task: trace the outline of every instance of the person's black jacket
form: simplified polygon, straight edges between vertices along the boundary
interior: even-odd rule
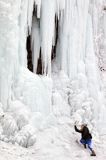
[[[76,124],[74,127],[76,132],[77,132],[81,133],[82,137],[82,139],[87,140],[88,139],[92,139],[92,135],[90,134],[89,129],[85,126],[84,125],[83,130],[79,130],[76,126]]]

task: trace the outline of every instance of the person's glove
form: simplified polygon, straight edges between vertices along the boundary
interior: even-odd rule
[[[76,126],[78,123],[78,121],[75,121],[74,125]]]

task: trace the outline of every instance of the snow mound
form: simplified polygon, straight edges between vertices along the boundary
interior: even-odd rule
[[[2,108],[0,108],[1,109],[0,116],[0,139],[3,141],[7,142],[16,143],[24,147],[28,147],[33,145],[36,141],[36,137],[35,132],[36,132],[35,127],[32,126],[34,125],[30,125],[31,113],[28,107],[21,102],[17,100],[15,101],[10,102],[10,106],[7,113],[6,111],[5,114],[2,110]]]
[[[36,141],[35,129],[31,126],[29,125],[27,125],[23,127],[22,130],[21,130],[15,135],[14,140],[15,142],[22,146],[27,148],[28,147],[33,145]]]
[[[17,124],[19,130],[23,128],[21,127],[23,127],[29,123],[29,120],[31,116],[31,112],[29,108],[27,108],[29,107],[25,105],[21,102],[17,100],[12,102],[11,102],[9,110],[14,118]]]
[[[12,116],[8,114],[4,114],[0,116],[0,119],[1,125],[3,129],[3,134],[9,137],[9,136],[13,135],[18,131],[18,127],[16,122]]]

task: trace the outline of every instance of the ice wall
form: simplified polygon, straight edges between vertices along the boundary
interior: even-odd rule
[[[0,0],[0,37],[0,100],[2,103],[4,107],[4,109],[5,111],[7,107],[10,99],[12,98],[13,92],[13,88],[14,82],[18,74],[19,67],[18,52],[19,47],[18,49],[19,43],[18,45],[19,39],[19,35],[18,20],[20,1],[4,1]]]
[[[105,5],[105,1],[101,0],[95,1],[85,0],[87,1],[81,0],[62,0],[64,1],[56,0],[35,1],[31,1],[31,5],[28,11],[29,18],[28,21],[29,32],[32,36],[32,51],[33,56],[34,72],[36,73],[37,66],[37,62],[39,57],[41,47],[42,69],[42,74],[51,76],[51,64],[52,48],[55,44],[56,38],[56,33],[58,36],[56,48],[56,64],[58,65],[58,69],[64,71],[68,76],[71,80],[79,80],[82,76],[82,83],[85,83],[83,76],[86,79],[86,84],[84,89],[88,90],[89,96],[93,98],[95,103],[94,113],[94,117],[96,121],[101,120],[102,115],[100,111],[104,108],[103,100],[100,95],[102,95],[101,83],[100,70],[99,71],[100,66],[99,64],[102,58],[102,65],[104,65],[105,60],[104,56],[105,48],[103,46],[101,51],[101,45],[105,46],[103,40],[105,36],[101,37],[101,33],[105,33],[105,16],[103,12],[103,6]],[[55,18],[59,19],[58,20],[58,33],[56,31],[56,25]],[[32,14],[33,10],[33,4],[36,11],[36,15]],[[32,34],[31,31],[31,22],[32,24]],[[31,16],[33,18],[31,21]],[[82,85],[84,84],[79,84]],[[101,105],[101,109],[100,108]]]
[[[8,110],[11,105],[11,101],[13,101],[17,99],[21,101],[25,104],[28,105],[33,112],[42,112],[43,115],[49,114],[50,110],[51,98],[47,98],[47,97],[51,97],[50,92],[51,94],[51,87],[46,87],[47,82],[42,80],[36,75],[36,76],[32,74],[27,71],[27,57],[26,42],[28,34],[29,33],[34,31],[32,30],[31,29],[32,24],[33,4],[33,0],[32,3],[32,10],[31,7],[31,1],[25,0],[14,1],[12,0],[0,0],[0,33],[1,37],[0,42],[0,102],[1,102],[3,106],[3,110],[8,111]],[[40,13],[40,8],[38,6],[38,17]],[[40,1],[37,1],[38,5]],[[40,86],[42,89],[39,90]],[[51,82],[49,81],[49,82],[51,86]],[[34,88],[34,93],[33,91]]]
[[[105,45],[106,47],[105,43],[106,39],[105,35],[106,29],[105,25],[106,21],[105,22],[106,14],[106,9],[105,11],[106,1],[104,0],[96,1],[92,0],[94,1],[91,1],[91,7],[90,12],[92,16],[93,24],[94,39],[95,51],[96,55],[99,57],[99,61],[98,64],[101,70],[101,71],[105,70],[106,66],[106,63],[105,58],[106,60],[105,54],[106,50]]]
[[[58,45],[56,46],[57,50],[57,55],[56,57],[59,62],[58,64],[60,69],[64,70],[69,76],[70,78],[74,78],[77,74],[78,68],[80,68],[76,65],[80,65],[84,59],[85,56],[86,42],[87,21],[90,14],[92,22],[93,37],[94,51],[95,53],[99,58],[98,64],[100,68],[105,65],[105,33],[105,10],[103,9],[105,5],[105,0],[92,1],[88,0],[86,2],[82,1],[78,1],[74,0],[75,1],[61,0],[63,1],[58,0],[54,0],[52,1],[48,0],[42,1],[40,0],[36,1],[33,0],[28,3],[28,16],[28,26],[29,34],[33,35],[32,36],[32,46],[34,61],[34,67],[33,69],[35,73],[37,69],[37,61],[39,56],[40,50],[40,46],[41,48],[42,66],[42,72],[46,75],[50,75],[51,73],[51,59],[52,49],[55,44],[56,38],[56,27],[55,18],[57,17],[59,23],[58,36]],[[34,7],[36,10],[36,15],[33,15],[33,11]],[[36,19],[36,27],[34,24],[34,19]],[[31,34],[31,25],[32,27],[32,31],[33,33]]]
[[[56,62],[58,69],[63,71],[68,76],[71,81],[77,79],[82,78],[82,87],[85,82],[82,77],[85,77],[86,81],[85,89],[89,91],[89,96],[94,99],[97,106],[94,111],[96,120],[101,118],[102,114],[99,114],[99,112],[102,108],[103,104],[100,96],[102,91],[101,90],[101,80],[98,67],[98,56],[100,61],[102,59],[103,66],[105,62],[105,41],[100,43],[101,38],[101,33],[104,34],[103,38],[105,39],[105,11],[102,12],[103,7],[105,4],[105,0],[62,0],[0,0],[0,33],[1,37],[0,42],[1,49],[0,50],[0,99],[5,109],[7,109],[11,100],[18,99],[26,104],[31,106],[32,111],[39,111],[45,114],[49,114],[50,110],[51,98],[51,82],[49,88],[47,83],[41,80],[40,81],[41,86],[42,90],[40,90],[38,95],[34,90],[32,96],[32,88],[36,85],[39,80],[39,76],[35,76],[35,81],[29,86],[30,78],[34,80],[34,76],[25,70],[27,70],[27,57],[26,44],[27,36],[31,34],[31,42],[33,62],[33,70],[36,74],[37,67],[37,63],[41,48],[42,69],[42,73],[50,77],[51,75],[51,63],[52,49],[54,45],[56,48]],[[55,18],[57,19],[58,27],[58,34],[57,45],[56,42],[56,23]],[[40,102],[41,106],[39,106],[37,98],[41,95]],[[98,31],[100,27],[103,31]],[[102,14],[102,18],[98,17]],[[102,22],[104,25],[101,26]],[[27,90],[25,93],[24,89]],[[24,72],[26,74],[24,77]],[[46,108],[46,111],[43,109]],[[102,48],[102,44],[104,45]],[[44,94],[44,90],[46,94]],[[46,107],[46,103],[48,104]]]

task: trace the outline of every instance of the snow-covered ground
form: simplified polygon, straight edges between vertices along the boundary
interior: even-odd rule
[[[40,132],[36,143],[33,147],[27,149],[19,146],[6,143],[0,141],[0,160],[23,160],[65,160],[87,160],[91,159],[104,160],[106,159],[106,136],[101,137],[101,141],[95,143],[94,147],[97,154],[97,157],[90,157],[90,154],[88,150],[86,150],[81,146],[80,146],[75,142],[76,138],[74,131],[72,133],[69,126],[65,125],[62,125],[58,127],[59,133],[53,133],[56,132],[57,128],[46,129],[45,131]]]

